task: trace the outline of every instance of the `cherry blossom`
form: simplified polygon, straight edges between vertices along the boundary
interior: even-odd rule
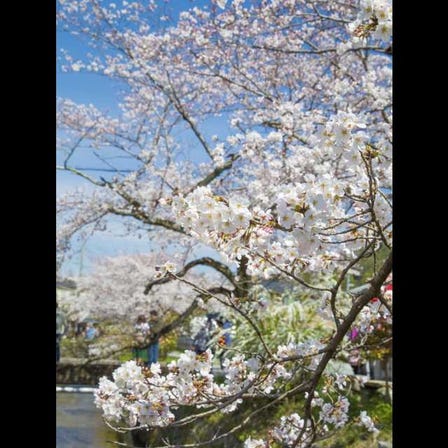
[[[390,0],[309,1],[301,0],[244,2],[240,0],[212,1],[208,8],[195,7],[181,13],[174,23],[157,1],[112,3],[89,0],[58,1],[57,15],[59,29],[87,37],[93,50],[83,57],[61,52],[59,67],[69,73],[96,73],[115,81],[122,89],[115,113],[60,97],[57,110],[59,169],[81,177],[91,187],[58,197],[58,264],[72,253],[76,242],[96,232],[110,232],[111,218],[119,220],[127,235],[145,235],[157,253],[142,269],[127,270],[132,281],[116,291],[122,302],[109,295],[109,310],[116,315],[154,304],[154,296],[166,296],[158,305],[163,309],[188,308],[191,303],[215,303],[245,320],[256,333],[262,348],[259,353],[236,353],[224,360],[224,378],[218,381],[213,370],[213,354],[186,351],[164,371],[156,364],[146,371],[130,361],[115,372],[113,381],[101,379],[95,400],[108,422],[116,427],[150,427],[171,425],[176,407],[190,405],[195,413],[191,421],[214,412],[232,412],[251,396],[304,396],[308,405],[281,420],[261,438],[247,438],[245,447],[268,446],[270,440],[286,446],[310,447],[322,433],[348,424],[349,399],[344,395],[344,378],[332,378],[339,396],[314,395],[328,376],[327,367],[347,341],[348,331],[357,326],[363,340],[374,331],[377,318],[391,322],[391,291],[385,282],[392,269],[392,97],[391,93],[392,9]],[[328,337],[273,344],[264,336],[260,322],[266,298],[254,290],[269,281],[291,282],[314,293],[330,331]],[[381,249],[387,253],[369,277],[367,289],[357,297],[344,290],[348,272],[367,258],[376,257]],[[78,154],[87,153],[100,162],[103,174],[78,167]],[[91,303],[87,297],[102,282],[97,277],[80,297],[79,303]],[[364,413],[360,418],[369,431],[372,426]],[[320,415],[312,425],[313,410]],[[126,158],[126,165],[115,162]]]

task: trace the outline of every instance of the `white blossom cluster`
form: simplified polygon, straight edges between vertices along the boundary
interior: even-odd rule
[[[369,179],[361,156],[369,142],[379,148],[381,161],[373,160],[376,178],[390,186],[390,70],[386,55],[371,54],[367,71],[355,54],[346,53],[338,63],[341,76],[331,75],[326,58],[304,57],[306,70],[285,60],[273,61],[271,52],[252,51],[252,40],[263,34],[272,49],[304,51],[304,42],[311,40],[323,51],[335,48],[348,37],[326,29],[321,42],[315,40],[312,30],[301,26],[294,15],[304,9],[312,15],[317,13],[303,1],[288,2],[288,14],[284,14],[284,2],[273,2],[268,6],[260,6],[255,20],[239,1],[228,2],[211,25],[209,12],[198,8],[182,14],[178,25],[159,35],[137,19],[142,6],[108,8],[102,6],[100,14],[95,6],[85,1],[65,2],[59,13],[61,21],[82,12],[84,24],[79,24],[80,30],[89,29],[99,17],[106,17],[112,26],[130,14],[138,25],[138,34],[122,32],[106,34],[112,43],[132,48],[132,61],[128,61],[120,54],[95,62],[98,71],[127,80],[131,91],[122,104],[125,121],[108,118],[94,107],[79,106],[69,101],[61,101],[57,124],[75,139],[77,132],[91,147],[125,146],[133,137],[123,138],[138,129],[138,135],[154,136],[153,146],[137,140],[137,146],[142,150],[134,156],[143,166],[114,184],[107,199],[88,205],[94,211],[113,209],[122,216],[133,215],[132,207],[138,202],[138,210],[161,219],[169,218],[189,231],[190,235],[219,250],[227,260],[233,261],[244,255],[249,257],[249,274],[271,276],[277,269],[256,252],[288,271],[294,264],[314,272],[321,271],[361,247],[369,231],[368,224],[372,217],[364,201],[369,194],[375,194],[374,209],[376,221],[383,227],[390,220],[391,210],[380,194],[369,192]],[[230,125],[239,129],[237,134],[213,137],[208,149],[213,160],[195,167],[188,163],[174,164],[174,155],[183,144],[168,134],[163,145],[158,137],[158,126],[168,125],[174,117],[168,114],[167,123],[160,122],[159,110],[166,108],[165,90],[151,88],[155,85],[169,85],[182,100],[184,113],[199,133],[201,116],[209,113],[210,98],[216,99],[215,110],[237,109],[226,117]],[[230,152],[240,157],[222,191],[198,181],[227,161]],[[366,20],[374,14],[379,28],[391,18],[390,0],[361,1],[359,20]],[[209,44],[219,35],[223,40],[239,40],[244,55],[237,70],[227,66],[229,58]],[[353,8],[325,1],[329,17],[341,24],[346,14],[352,18]],[[301,79],[302,87],[280,96],[291,79]],[[197,55],[197,66],[189,67],[196,62],[179,56],[190,46]],[[254,71],[266,86],[253,91]],[[75,220],[64,234],[69,235],[86,221]],[[154,129],[143,126],[138,120],[141,116],[156,125]],[[223,78],[235,80],[230,93],[222,82]],[[160,186],[160,178],[169,178],[170,192]],[[148,85],[143,82],[149,67],[154,81]],[[72,58],[73,70],[80,70],[81,63]],[[154,116],[148,117],[147,104],[151,104]],[[186,195],[171,195],[172,191],[180,192],[191,191]],[[290,35],[279,33],[279,29],[292,30]],[[351,204],[346,194],[359,198]],[[226,74],[215,73],[223,65]],[[335,113],[328,110],[328,104],[334,104]],[[276,70],[274,63],[280,63],[281,71]],[[120,192],[114,200],[112,191]]]
[[[96,358],[106,358],[113,357],[116,353],[120,351],[120,347],[121,349],[123,345],[118,342],[117,343],[111,342],[110,336],[107,341],[97,342],[88,346],[88,356]]]
[[[392,324],[392,316],[388,308],[382,304],[379,298],[372,298],[369,302],[360,312],[355,322],[355,326],[359,331],[362,334],[366,335],[372,333],[375,329],[375,325],[378,320],[380,320],[388,324]],[[393,290],[384,285],[381,288],[381,293],[386,302],[390,305],[392,304]]]
[[[360,30],[360,26],[368,27],[366,31],[370,31],[373,38],[386,42],[389,42],[392,35],[392,0],[361,0],[360,10],[357,19],[350,24],[349,28],[352,32],[357,29]],[[367,32],[361,33],[355,31],[355,35],[360,33],[362,38],[367,36]]]
[[[304,430],[305,420],[296,413],[290,415],[281,417],[280,424],[269,431],[269,436],[275,441],[279,443],[283,446],[297,446],[302,447],[307,446],[312,433],[311,428],[311,423],[307,422],[306,428]],[[323,398],[319,397],[319,393],[315,391],[311,404],[313,408],[320,407],[319,416],[319,421],[321,424],[319,432],[323,434],[327,433],[331,428],[340,428],[346,425],[349,419],[348,412],[350,404],[346,397],[339,395],[337,399],[330,402],[325,402]],[[245,447],[255,447],[255,448],[268,446],[267,442],[261,439],[253,440],[250,438],[245,441]],[[364,411],[361,415],[360,424],[365,425],[370,431],[374,431],[373,423]],[[298,445],[294,445],[299,437]],[[308,398],[308,393],[305,393],[305,398]],[[339,377],[339,381],[343,380]]]
[[[364,334],[369,334],[374,330],[374,326],[372,322],[377,315],[375,311],[376,305],[369,302],[369,305],[364,307],[359,314],[357,320],[357,324],[360,332]]]
[[[320,413],[319,418],[325,423],[329,424],[334,425],[335,428],[339,428],[343,426],[347,423],[349,418],[348,415],[349,406],[350,404],[347,398],[343,396],[339,396],[337,400],[333,403],[327,402],[322,404]]]
[[[189,334],[192,338],[193,337],[203,328],[204,328],[207,322],[207,316],[203,315],[204,316],[197,316],[193,317],[190,321],[189,328]]]
[[[267,442],[261,439],[253,439],[250,437],[246,439],[244,443],[244,448],[266,448],[269,446]]]
[[[105,419],[113,424],[124,423],[129,426],[143,425],[154,426],[165,426],[174,420],[174,416],[170,411],[169,406],[170,398],[167,389],[164,384],[164,379],[160,374],[160,366],[153,363],[148,374],[144,374],[141,367],[137,365],[135,361],[128,361],[113,372],[113,382],[105,377],[100,378],[99,387],[95,392],[95,405],[101,408]]]
[[[220,236],[224,243],[226,238],[236,234],[240,235],[248,226],[250,221],[253,217],[252,213],[249,211],[247,202],[235,199],[224,200],[222,197],[214,195],[210,187],[198,187],[185,198],[179,198],[175,204],[175,208],[180,222],[184,227],[200,237],[207,240],[214,237],[216,241]]]
[[[280,420],[280,424],[272,429],[270,433],[272,438],[282,446],[293,446],[302,433],[299,443],[294,446],[304,447],[308,444],[311,433],[311,422],[307,422],[306,427],[304,430],[305,420],[296,413],[294,413],[288,416],[282,416]]]
[[[364,427],[370,432],[377,434],[379,431],[375,426],[373,421],[371,417],[367,415],[367,411],[362,411],[360,412],[359,421],[359,425]]]
[[[101,409],[106,420],[113,424],[125,424],[131,426],[167,426],[174,418],[172,410],[181,405],[211,406],[205,402],[207,397],[222,402],[221,413],[233,412],[242,401],[239,397],[244,392],[261,392],[268,394],[273,391],[278,381],[290,378],[290,373],[281,365],[269,365],[262,369],[259,362],[256,358],[245,359],[243,354],[224,361],[225,382],[221,384],[216,383],[212,371],[213,355],[209,349],[201,355],[189,350],[184,351],[179,358],[168,365],[168,373],[164,376],[158,363],[152,364],[150,368],[143,368],[134,361],[128,361],[113,372],[113,382],[103,376],[95,393],[95,403]],[[262,373],[264,379],[259,381]]]

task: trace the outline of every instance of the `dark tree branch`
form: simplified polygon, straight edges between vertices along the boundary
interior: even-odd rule
[[[185,276],[188,271],[194,267],[199,265],[212,267],[223,275],[237,288],[237,284],[234,275],[230,269],[225,265],[216,260],[209,257],[202,257],[202,258],[194,260],[188,263],[184,266],[182,270],[175,274],[176,277],[181,277]],[[166,276],[159,279],[151,281],[145,288],[144,293],[146,296],[153,286],[166,283],[172,280],[173,278],[169,276]]]
[[[233,153],[230,157],[230,159],[220,166],[215,168],[212,172],[194,186],[187,191],[187,194],[193,191],[198,187],[202,186],[206,186],[208,185],[225,171],[229,170],[233,166],[233,162],[241,156]]]
[[[301,438],[305,431],[308,423],[311,419],[311,402],[314,396],[314,393],[321,377],[328,363],[333,357],[336,352],[339,345],[362,309],[372,298],[377,297],[380,293],[381,287],[384,283],[392,270],[392,252],[390,252],[384,263],[375,276],[369,281],[370,287],[358,297],[353,304],[352,307],[338,328],[335,334],[327,345],[325,352],[315,371],[308,393],[309,393],[307,401],[305,405],[305,422],[302,430],[292,447],[295,447],[301,440]],[[310,444],[315,440],[313,439]]]

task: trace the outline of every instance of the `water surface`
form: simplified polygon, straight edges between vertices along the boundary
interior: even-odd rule
[[[101,448],[105,447],[110,448],[118,445],[106,441],[118,441],[120,436],[111,430],[103,423],[100,411],[94,406],[92,393],[69,392],[56,392],[56,448]]]

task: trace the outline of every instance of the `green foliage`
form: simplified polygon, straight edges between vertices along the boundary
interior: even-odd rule
[[[177,328],[170,332],[171,333],[166,334],[160,338],[159,345],[159,356],[160,360],[167,360],[169,353],[173,352],[177,350],[177,342],[179,331]]]
[[[366,258],[363,258],[357,266],[357,269],[360,269],[361,273],[359,280],[359,284],[363,284],[369,281],[372,277],[378,268],[378,267],[382,265],[389,254],[390,249],[385,246],[381,246],[373,255]]]
[[[86,358],[88,355],[88,343],[82,337],[78,337],[72,336],[74,337],[64,337],[61,341],[61,357],[68,358]]]
[[[274,350],[279,345],[291,342],[302,342],[307,339],[324,337],[329,334],[328,324],[318,314],[319,300],[311,296],[309,292],[303,291],[298,288],[293,288],[281,294],[261,289],[252,294],[251,301],[262,301],[266,304],[255,313],[250,316],[259,328],[268,346]],[[244,352],[263,352],[263,346],[255,331],[246,319],[241,316],[236,316],[235,345],[238,349]]]
[[[123,363],[130,360],[134,359],[134,357],[132,351],[132,350],[128,349],[130,350],[126,350],[121,353],[118,354],[118,360]]]

